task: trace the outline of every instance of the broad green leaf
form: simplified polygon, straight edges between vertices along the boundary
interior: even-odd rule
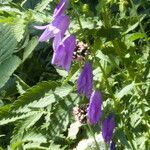
[[[55,91],[55,94],[61,97],[62,98],[68,95],[73,89],[73,87],[69,85],[62,85],[61,87],[57,87]]]
[[[11,114],[10,116],[10,112],[8,116],[1,119],[0,122],[0,126],[3,125],[13,122],[17,121],[18,120],[26,118],[38,112],[34,111],[31,111],[33,112],[29,112],[25,114],[19,114],[11,113]]]
[[[4,86],[4,85],[8,80],[13,73],[21,63],[21,59],[18,57],[14,55],[12,56],[4,61],[4,62],[0,64],[0,78],[1,76],[0,84],[0,88]]]
[[[27,90],[26,91],[26,92],[19,97],[18,100],[16,100],[14,104],[14,108],[24,107],[26,105],[35,101],[37,101],[37,106],[39,106],[40,108],[39,104],[40,106],[40,103],[42,108],[43,104],[42,101],[42,97],[44,102],[44,97],[46,96],[45,94],[52,90],[53,90],[58,86],[56,85],[60,85],[57,82],[49,81],[46,82],[43,82],[39,83],[36,85],[32,87]],[[38,100],[40,100],[39,103],[38,105]],[[46,97],[47,99],[50,97]],[[46,102],[46,99],[45,100]]]
[[[51,90],[50,92],[46,93],[44,97],[45,98],[41,98],[38,100],[36,100],[29,104],[28,107],[35,108],[42,108],[46,107],[51,104],[55,102],[56,100],[55,96]]]
[[[14,50],[17,45],[17,40],[14,35],[12,26],[10,25],[0,23],[0,64],[5,60],[11,56],[13,54]]]
[[[124,96],[130,93],[131,91],[131,89],[132,91],[134,87],[134,83],[132,83],[124,87],[121,91],[117,93],[116,97],[120,99]]]
[[[24,142],[31,141],[41,143],[46,143],[47,141],[46,137],[40,133],[39,133],[32,131],[30,132],[26,132],[28,133],[24,136],[23,140]]]

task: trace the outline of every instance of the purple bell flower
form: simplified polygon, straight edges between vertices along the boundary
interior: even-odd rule
[[[68,6],[69,4],[69,0],[60,0],[60,1],[57,5],[54,11],[53,18],[56,18],[57,16],[64,15],[65,10]]]
[[[87,116],[89,123],[93,124],[94,125],[98,122],[101,116],[102,112],[101,108],[102,104],[102,96],[100,92],[96,91],[95,91],[91,94],[89,106],[87,109]]]
[[[42,34],[39,39],[40,42],[47,41],[49,39],[54,37],[59,34],[59,35],[61,38],[65,35],[64,34],[68,28],[70,23],[70,20],[68,16],[63,15],[61,16],[57,16],[57,18],[56,18],[52,21],[53,22],[49,24],[44,26],[34,26],[36,29],[41,30],[45,30]]]
[[[93,84],[93,80],[92,67],[90,63],[85,63],[85,64],[81,72],[77,81],[77,90],[79,95],[84,95],[88,98],[90,98],[92,92]]]
[[[56,45],[57,49],[53,51],[55,52],[54,53],[52,59],[52,64],[53,64],[66,70],[67,71],[69,71],[70,68],[73,55],[73,52],[75,48],[76,44],[76,39],[73,35],[69,35],[69,36],[64,37],[60,43],[56,43],[59,45]]]
[[[106,143],[110,143],[111,139],[113,135],[113,131],[115,127],[115,123],[114,116],[112,115],[110,115],[103,121],[102,126],[102,135],[104,139],[104,140]]]

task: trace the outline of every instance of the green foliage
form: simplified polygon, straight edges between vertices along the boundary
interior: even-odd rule
[[[17,44],[17,39],[14,38],[14,33],[13,35],[12,27],[11,25],[3,24],[1,22],[0,27],[0,34],[1,32],[0,37],[0,64],[5,60],[8,58],[12,55]]]
[[[45,24],[52,20],[52,11],[58,1],[46,0],[1,0],[0,3],[0,95],[0,149],[9,149],[16,150],[21,149],[54,150],[81,149],[80,146],[91,144],[86,150],[94,147],[89,147],[96,144],[92,140],[86,125],[77,124],[72,114],[73,107],[81,104],[85,100],[88,104],[88,101],[77,95],[76,82],[80,71],[84,63],[73,60],[70,73],[55,67],[50,64],[53,52],[51,41],[43,42],[38,42],[38,37],[42,32],[34,29],[33,25]],[[115,114],[116,126],[113,138],[118,150],[127,149],[139,149],[146,150],[150,149],[150,131],[149,133],[150,121],[149,117],[150,109],[149,105],[150,89],[150,40],[149,36],[150,12],[149,8],[150,4],[148,1],[108,0],[84,1],[73,0],[70,4],[69,8],[66,12],[70,17],[71,22],[69,33],[76,35],[77,39],[88,44],[89,48],[88,55],[85,59],[92,63],[94,79],[94,89],[100,90],[103,95],[103,115],[98,125],[93,127],[96,137],[100,137],[101,131],[101,122],[105,116],[110,113]],[[103,149],[104,141],[99,142]]]

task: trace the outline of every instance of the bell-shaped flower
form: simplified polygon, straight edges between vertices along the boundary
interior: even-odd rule
[[[95,125],[99,120],[102,114],[102,109],[101,111],[102,103],[102,96],[100,92],[98,91],[93,91],[91,95],[90,100],[89,107],[87,109],[87,118],[90,124],[91,124]]]
[[[64,13],[67,7],[68,7],[69,1],[70,0],[60,0],[60,1],[57,5],[55,9],[53,14],[53,18],[58,17],[56,16],[64,15]]]
[[[81,72],[77,81],[77,90],[79,95],[84,95],[88,98],[90,98],[92,92],[93,84],[93,80],[92,67],[90,63],[89,62],[85,63],[85,64]]]
[[[52,59],[52,64],[53,64],[66,70],[67,71],[69,71],[70,68],[73,55],[73,52],[75,48],[76,44],[76,39],[73,35],[69,35],[69,36],[64,37],[60,43],[56,43],[59,45],[56,45],[57,49],[55,50],[54,51]]]
[[[105,142],[109,144],[112,138],[114,129],[115,127],[115,123],[114,116],[113,115],[109,115],[102,123],[102,135]]]
[[[49,39],[50,39],[54,37],[58,34],[62,37],[61,38],[65,35],[64,34],[68,28],[70,23],[70,20],[68,16],[64,15],[60,16],[57,16],[50,24],[43,26],[33,26],[37,29],[40,30],[44,30],[44,31],[40,37],[39,36],[39,40],[40,42],[47,41]]]

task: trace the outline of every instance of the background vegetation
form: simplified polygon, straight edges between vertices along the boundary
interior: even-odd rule
[[[80,126],[72,124],[75,122],[72,110],[74,106],[80,105],[81,99],[76,93],[76,82],[81,66],[82,62],[73,61],[70,73],[53,67],[50,63],[53,51],[51,45],[51,41],[48,42],[38,43],[38,36],[42,33],[34,29],[33,26],[46,24],[51,21],[53,11],[58,1],[46,0],[0,0],[0,143],[1,149],[19,150],[26,149],[41,149],[46,150],[50,149],[54,150],[59,149],[73,149],[84,139],[88,139],[91,137],[86,124]],[[74,34],[80,41],[84,41],[89,45],[90,61],[94,62],[93,69],[95,87],[98,87],[103,94],[103,105],[104,115],[112,112],[115,114],[116,126],[113,139],[115,141],[117,149],[150,150],[150,109],[149,105],[150,91],[150,32],[149,28],[150,24],[150,0],[72,0],[69,8],[67,12],[71,18],[70,33]],[[96,135],[100,135],[101,129],[100,122],[98,125],[92,127]]]

